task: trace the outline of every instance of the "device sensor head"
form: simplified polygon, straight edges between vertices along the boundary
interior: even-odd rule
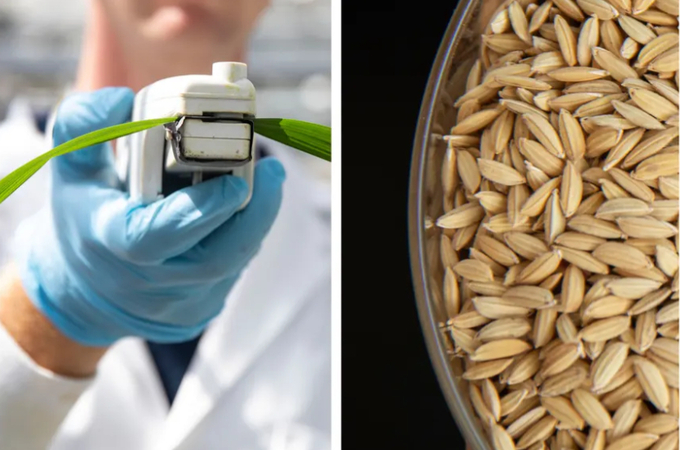
[[[246,119],[219,117],[209,115],[194,117],[184,116],[174,123],[166,124],[166,140],[169,147],[166,163],[166,170],[179,171],[178,165],[205,169],[211,167],[218,167],[223,169],[227,167],[237,167],[246,163],[252,159],[253,145],[253,121]]]

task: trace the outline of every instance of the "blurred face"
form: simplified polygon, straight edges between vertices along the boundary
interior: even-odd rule
[[[133,78],[145,84],[164,77],[192,73],[210,73],[213,61],[235,60],[244,61],[248,38],[261,14],[269,4],[269,0],[93,0],[100,3],[112,34],[128,72]]]

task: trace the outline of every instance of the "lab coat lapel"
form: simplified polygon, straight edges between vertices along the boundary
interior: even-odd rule
[[[271,152],[282,161],[287,173],[282,206],[276,221],[259,252],[228,297],[225,309],[208,329],[197,349],[194,359],[180,387],[167,421],[161,448],[177,448],[219,400],[220,395],[229,389],[244,373],[252,363],[294,318],[309,297],[309,291],[317,287],[319,277],[325,275],[330,258],[329,229],[321,222],[329,220],[325,216],[329,214],[328,189],[318,197],[319,192],[311,187],[309,176],[287,152],[277,149]]]

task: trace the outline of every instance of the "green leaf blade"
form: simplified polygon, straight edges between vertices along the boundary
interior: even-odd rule
[[[178,117],[166,117],[168,118],[151,119],[132,122],[116,125],[82,135],[58,146],[43,155],[49,155],[50,158],[62,155],[70,152],[106,142],[160,125],[176,121]]]
[[[41,168],[52,158],[109,141],[157,126],[176,121],[178,116],[138,121],[116,125],[85,134],[62,144],[24,164],[0,180],[0,204],[6,199]],[[268,118],[255,118],[255,132],[269,138],[327,161],[331,161],[331,129],[325,126],[292,119]]]
[[[331,129],[325,126],[292,119],[270,118],[255,118],[255,132],[261,135],[291,147],[305,152],[330,162],[331,160]]]
[[[85,148],[112,140],[163,124],[173,122],[178,118],[175,117],[152,119],[121,124],[109,127],[85,134],[60,145],[26,163],[3,178],[0,182],[0,204],[7,198],[49,161],[51,158],[63,155],[67,153]]]

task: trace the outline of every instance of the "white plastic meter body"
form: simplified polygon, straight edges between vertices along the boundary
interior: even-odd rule
[[[158,81],[142,89],[135,98],[132,120],[139,120],[179,116],[178,121],[172,124],[159,126],[121,138],[117,145],[116,159],[118,174],[133,199],[147,204],[164,197],[183,187],[193,185],[212,177],[228,174],[245,178],[250,188],[248,196],[241,208],[245,207],[251,198],[255,152],[254,119],[256,114],[255,89],[247,77],[247,65],[236,62],[215,62],[213,68],[212,75],[189,75],[173,77]]]

